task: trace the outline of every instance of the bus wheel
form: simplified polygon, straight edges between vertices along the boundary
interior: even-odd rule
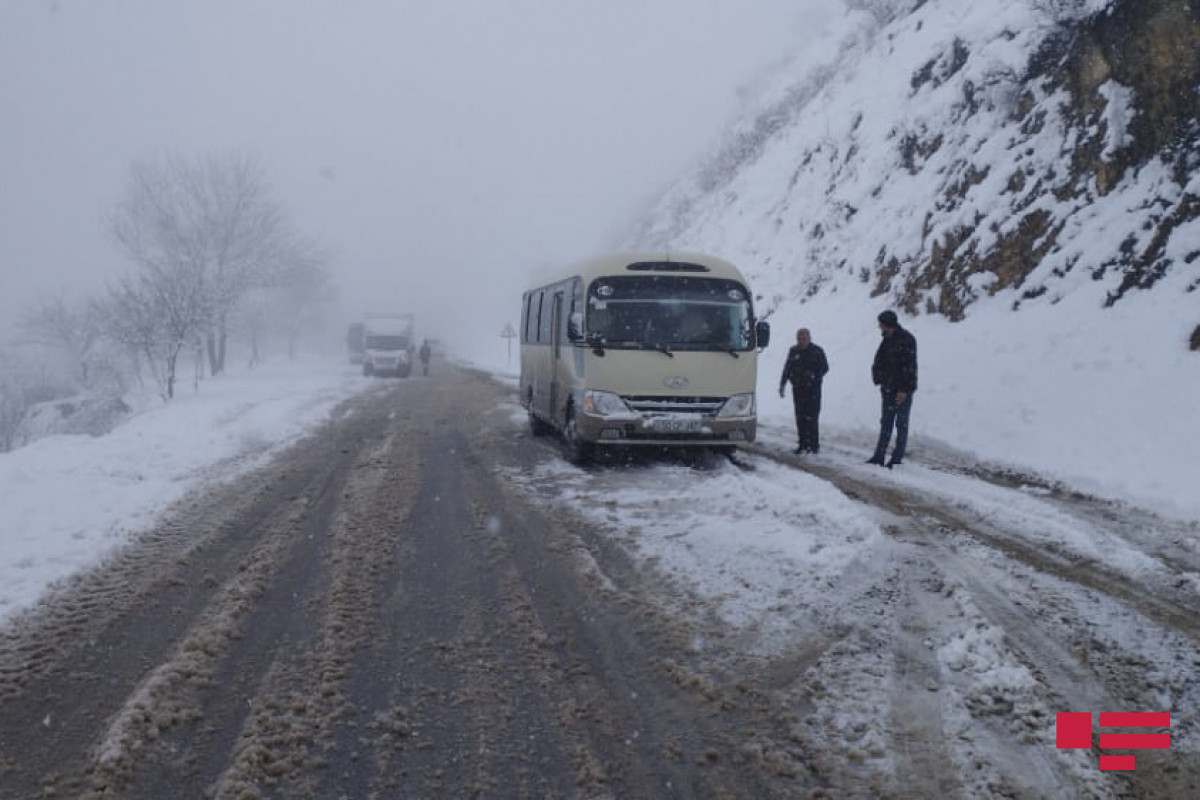
[[[563,430],[563,437],[564,455],[567,460],[576,465],[584,465],[590,461],[593,453],[593,447],[590,443],[584,442],[579,439],[573,408],[568,408],[566,421]]]
[[[533,410],[532,403],[530,403],[527,409],[528,414],[529,430],[532,437],[542,437],[548,434],[551,430],[550,426],[538,417],[536,415]]]

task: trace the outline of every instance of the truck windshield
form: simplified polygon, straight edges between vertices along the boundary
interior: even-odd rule
[[[746,288],[734,280],[678,275],[642,275],[601,278],[590,286],[587,301],[586,328],[588,335],[601,337],[606,347],[636,349],[650,347],[677,350],[750,350],[752,343],[750,325],[752,312]]]
[[[368,335],[365,339],[366,349],[392,351],[408,349],[408,341],[407,337],[399,335]]]

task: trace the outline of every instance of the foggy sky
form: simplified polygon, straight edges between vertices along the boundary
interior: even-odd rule
[[[515,321],[520,293],[533,271],[605,248],[652,198],[713,143],[738,108],[737,90],[800,45],[834,0],[453,0],[427,3],[414,0],[25,0],[0,4],[0,339],[6,338],[20,307],[59,290],[83,298],[129,268],[105,232],[103,218],[121,196],[134,159],[234,151],[259,157],[275,192],[301,232],[328,244],[347,316],[366,310],[416,310],[423,331],[455,341],[466,335],[497,336],[504,321]]]

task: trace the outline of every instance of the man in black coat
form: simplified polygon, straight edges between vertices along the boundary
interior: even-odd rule
[[[917,382],[917,345],[914,336],[900,325],[896,313],[887,309],[877,317],[882,339],[875,355],[872,367],[873,383],[880,387],[882,408],[879,439],[874,453],[867,462],[890,468],[903,462],[907,440],[909,418]],[[890,460],[884,462],[893,427],[896,432],[896,440]]]
[[[423,340],[421,347],[419,349],[419,358],[421,362],[423,375],[428,375],[429,365],[431,357],[431,349],[428,340]]]
[[[798,438],[798,445],[794,452],[798,454],[808,452],[819,453],[819,417],[821,405],[822,379],[829,369],[826,356],[822,348],[811,342],[810,330],[801,327],[796,334],[796,345],[790,348],[781,376],[779,391],[780,397],[784,396],[786,383],[791,382]]]

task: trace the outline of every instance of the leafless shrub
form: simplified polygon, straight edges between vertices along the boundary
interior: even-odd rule
[[[29,410],[38,403],[67,395],[72,391],[69,381],[64,380],[64,376],[43,358],[24,356],[12,350],[0,350],[0,452],[6,452],[18,445],[17,434],[21,424]]]
[[[92,388],[100,378],[97,368],[105,363],[102,351],[102,332],[98,311],[91,302],[71,304],[62,295],[43,299],[25,310],[19,325],[26,343],[47,347],[64,355],[70,362],[74,377],[82,388]]]

